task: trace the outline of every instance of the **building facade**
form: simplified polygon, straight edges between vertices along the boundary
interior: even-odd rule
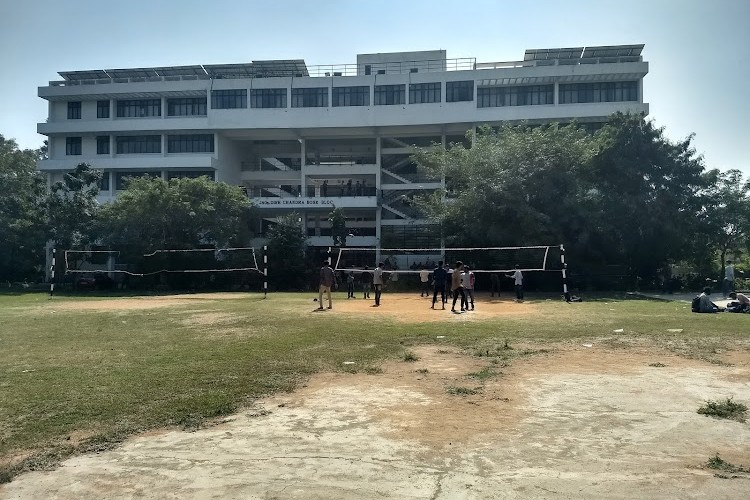
[[[104,171],[100,201],[112,200],[132,176],[150,175],[166,179],[203,176],[244,187],[263,217],[257,233],[261,236],[278,215],[295,211],[303,217],[310,244],[328,247],[332,242],[328,215],[333,206],[345,209],[350,246],[413,248],[440,246],[440,235],[410,202],[416,194],[444,187],[444,180],[423,175],[409,158],[413,147],[469,141],[467,132],[482,124],[565,122],[575,120],[595,127],[616,111],[648,113],[648,104],[643,102],[643,79],[649,70],[641,55],[643,45],[527,50],[522,61],[481,63],[472,58],[447,59],[445,50],[358,55],[356,65],[307,66],[302,60],[265,61],[237,64],[60,72],[62,79],[39,88],[38,95],[49,102],[48,121],[38,124],[38,132],[49,138],[49,157],[37,165],[54,182],[82,161]]]

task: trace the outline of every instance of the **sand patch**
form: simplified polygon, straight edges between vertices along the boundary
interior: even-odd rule
[[[611,350],[602,345],[544,344],[545,352],[524,356],[503,367],[484,357],[473,357],[452,348],[429,346],[412,349],[420,359],[415,362],[393,361],[383,364],[383,374],[318,374],[296,392],[270,397],[231,417],[229,422],[193,433],[170,431],[134,437],[115,450],[68,459],[57,471],[25,474],[0,489],[0,498],[41,498],[78,499],[116,497],[369,499],[374,498],[710,498],[747,499],[748,479],[720,479],[702,465],[717,452],[732,464],[750,466],[750,425],[704,417],[695,412],[703,401],[733,394],[738,401],[750,402],[750,354],[738,350],[735,366],[716,365],[645,347]],[[477,388],[476,395],[450,395],[448,388],[458,386]],[[485,368],[499,371],[483,381],[469,375]],[[514,346],[538,351],[540,345]]]

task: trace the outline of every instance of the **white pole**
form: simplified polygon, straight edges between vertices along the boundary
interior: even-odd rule
[[[264,277],[264,281],[263,285],[264,291],[264,298],[267,298],[268,284],[267,279],[268,281],[268,265],[267,246],[263,245],[263,259],[264,267],[263,271]]]

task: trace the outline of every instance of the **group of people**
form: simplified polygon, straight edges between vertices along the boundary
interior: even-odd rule
[[[437,266],[431,272],[425,268],[419,272],[421,286],[420,297],[429,297],[432,284],[432,303],[431,308],[435,309],[439,293],[441,302],[441,309],[445,310],[448,299],[452,298],[451,312],[457,313],[456,304],[460,297],[460,312],[471,311],[475,309],[474,289],[475,285],[475,275],[469,266],[460,261],[456,262],[452,270],[447,263],[439,261]],[[371,287],[374,292],[375,308],[380,306],[384,281],[385,264],[381,261],[376,268],[371,271],[366,265],[360,275],[363,298],[369,300]],[[320,270],[319,303],[319,310],[324,309],[323,297],[325,293],[328,301],[328,309],[332,309],[331,291],[338,286],[336,274],[326,258]],[[505,276],[514,280],[517,300],[520,303],[523,299],[523,275],[516,264],[515,271]],[[355,288],[356,280],[354,272],[350,271],[346,276],[347,292],[347,299],[355,298]],[[392,278],[398,275],[394,273]]]
[[[371,290],[374,290],[375,306],[380,306],[380,301],[384,284],[383,277],[383,263],[379,263],[378,267],[370,271],[368,266],[365,266],[361,273],[360,279],[362,286],[363,299],[369,299]],[[332,309],[332,304],[331,291],[339,286],[336,274],[330,265],[328,259],[325,259],[320,270],[319,301],[319,310],[324,309],[323,302],[323,296],[325,293],[328,303],[328,309]],[[355,298],[355,277],[354,272],[350,272],[346,275],[347,291],[347,298]]]
[[[730,302],[723,308],[712,302],[710,295],[712,290],[708,287],[704,288],[702,293],[695,297],[692,302],[692,311],[699,313],[713,313],[727,311],[727,312],[750,313],[750,299],[745,294],[734,291],[735,285],[735,270],[731,260],[727,260],[725,268],[725,275],[722,284],[722,290],[724,299],[729,298]]]
[[[441,309],[445,309],[448,298],[453,298],[451,311],[456,313],[456,302],[460,296],[460,312],[471,311],[475,309],[474,295],[475,281],[475,275],[469,266],[458,260],[452,272],[448,265],[439,260],[438,265],[432,272],[433,295],[431,308],[434,309],[437,302],[438,292],[441,297]],[[523,275],[517,264],[513,273],[506,275],[506,277],[514,279],[517,301],[521,302],[523,298]],[[420,280],[422,284],[422,291],[420,296],[429,296],[427,292],[430,272],[423,269],[420,273]],[[447,287],[450,274],[450,288]]]
[[[329,197],[329,188],[331,191],[331,195],[336,196],[334,193],[338,193],[338,196],[360,196],[367,195],[367,190],[366,181],[360,181],[358,179],[354,185],[351,178],[345,184],[343,180],[336,186],[329,186],[328,181],[325,179],[321,186],[320,191],[322,197]]]

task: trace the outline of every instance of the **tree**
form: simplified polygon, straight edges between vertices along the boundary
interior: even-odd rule
[[[39,151],[31,150],[20,150],[15,142],[0,135],[0,184],[3,188],[3,193],[0,197],[0,240],[4,249],[0,253],[0,278],[4,280],[15,281],[37,277],[41,274],[44,263],[44,207],[42,202],[46,188],[45,176],[36,170],[36,162],[40,157]]]
[[[306,238],[300,216],[297,212],[277,217],[275,225],[268,229],[268,252],[272,259],[269,269],[269,281],[275,289],[287,289],[296,290],[303,289],[305,285],[306,255]]]
[[[554,124],[533,128],[526,126],[504,126],[497,129],[483,128],[478,131],[471,148],[457,143],[444,152],[441,148],[416,149],[414,158],[419,166],[435,176],[445,176],[447,191],[416,199],[419,206],[428,213],[431,219],[443,225],[446,243],[450,245],[485,246],[490,245],[524,245],[564,241],[584,216],[577,211],[576,204],[578,169],[594,155],[596,148],[593,138],[575,125],[561,126]]]
[[[697,155],[692,145],[693,136],[674,143],[665,137],[663,128],[658,128],[643,116],[617,113],[611,116],[607,124],[596,134],[599,150],[581,172],[582,197],[581,206],[589,218],[592,232],[596,237],[596,252],[604,262],[623,264],[631,274],[652,280],[670,262],[688,256],[696,218],[701,209],[700,193],[708,186],[702,157]]]
[[[210,243],[218,247],[239,246],[246,244],[250,236],[250,224],[252,219],[251,204],[240,188],[206,178],[166,180],[145,177],[131,179],[127,184],[126,189],[118,195],[117,199],[103,207],[98,227],[103,243],[127,250],[135,256],[161,249],[193,249]]]
[[[64,174],[63,180],[53,184],[45,200],[45,207],[47,220],[48,238],[54,241],[58,248],[65,249],[82,248],[94,239],[93,224],[100,206],[95,198],[99,192],[99,186],[102,176],[101,171],[95,170],[85,163],[80,163],[73,171]]]
[[[750,245],[750,179],[745,183],[741,172],[737,170],[732,170],[721,172],[714,170],[709,173],[711,181],[703,196],[703,229],[707,235],[706,241],[710,250],[718,252],[721,271],[723,277],[728,253],[738,255]]]
[[[334,208],[330,214],[328,220],[331,225],[331,231],[334,246],[342,247],[346,245],[346,241],[348,233],[346,226],[346,220],[343,209],[339,208]]]

